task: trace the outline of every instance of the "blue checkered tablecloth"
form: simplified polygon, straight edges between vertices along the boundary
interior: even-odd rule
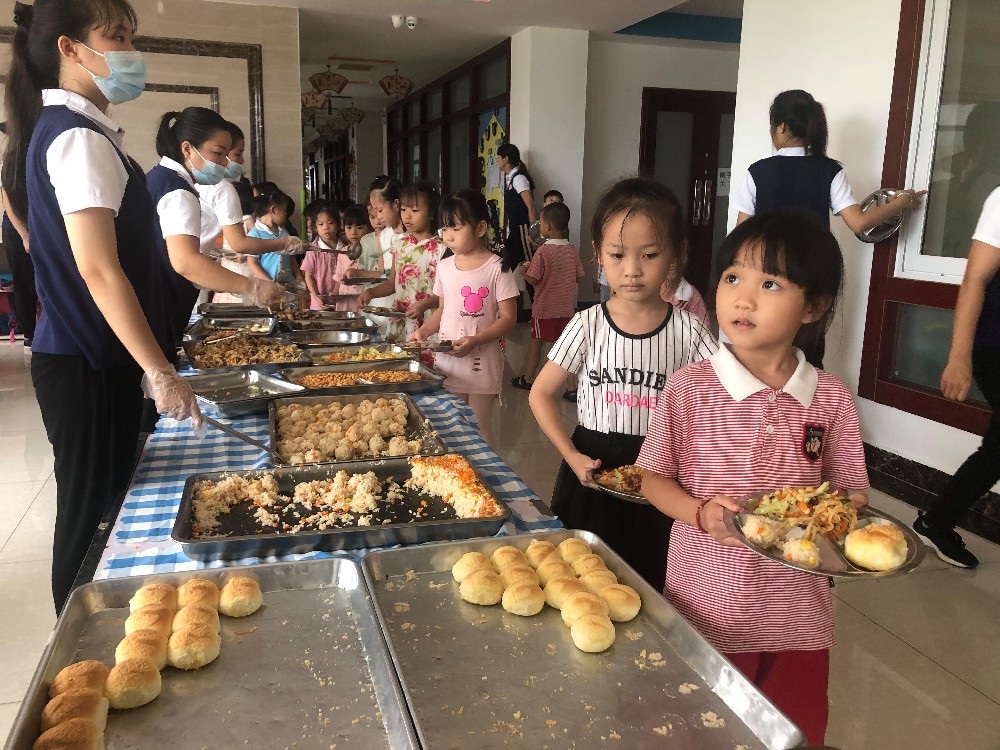
[[[195,561],[187,557],[170,535],[187,476],[198,473],[231,470],[249,470],[269,467],[267,454],[210,426],[204,438],[196,437],[189,424],[162,418],[143,450],[135,475],[94,576],[98,579],[218,567],[336,556],[359,560],[368,550],[355,550],[212,562]],[[486,445],[476,427],[475,416],[466,404],[445,391],[430,394],[415,394],[414,400],[429,420],[448,449],[466,456],[486,477],[497,496],[508,504],[513,514],[500,534],[520,533],[563,527],[557,519],[547,514],[535,495],[502,459]],[[226,421],[233,427],[264,443],[268,442],[267,420],[263,415]]]

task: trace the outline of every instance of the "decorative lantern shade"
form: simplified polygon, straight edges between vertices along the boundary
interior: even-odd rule
[[[413,88],[414,82],[408,78],[399,74],[397,69],[395,73],[384,77],[378,81],[379,84],[387,96],[397,95],[404,98]]]
[[[317,130],[322,137],[328,141],[332,141],[340,137],[345,132],[346,128],[339,124],[334,120],[332,120],[318,125]]]
[[[327,96],[340,94],[343,90],[349,81],[346,77],[338,73],[333,72],[328,69],[313,75],[308,79],[316,91]]]
[[[347,124],[352,125],[360,123],[365,118],[366,114],[364,111],[356,107],[352,104],[352,105],[339,111],[339,115]]]
[[[313,91],[304,93],[301,96],[302,107],[305,112],[314,112],[324,106],[327,102],[327,97],[325,94]]]

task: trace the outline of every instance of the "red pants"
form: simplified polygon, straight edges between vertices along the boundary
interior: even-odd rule
[[[828,689],[830,654],[829,650],[798,650],[800,651],[735,653],[724,655],[794,723],[805,733],[810,745],[823,745],[829,716]]]

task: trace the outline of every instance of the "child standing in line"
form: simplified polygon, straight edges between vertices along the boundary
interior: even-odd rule
[[[361,286],[349,283],[351,279],[364,278],[380,278],[381,258],[376,247],[371,246],[367,254],[361,240],[370,234],[367,211],[363,205],[350,205],[343,212],[345,226],[343,232],[347,240],[346,252],[338,256],[334,278],[339,286],[338,293],[353,296],[337,301],[336,310],[355,312],[359,312],[358,296],[362,290]]]
[[[436,332],[444,339],[454,341],[454,351],[435,355],[435,367],[446,376],[445,387],[471,406],[478,420],[481,432],[488,445],[495,446],[492,424],[493,404],[501,391],[504,361],[500,340],[516,326],[518,289],[512,273],[502,270],[502,261],[487,248],[488,211],[485,198],[481,192],[467,189],[456,193],[445,201],[441,212],[444,228],[444,241],[454,254],[440,262],[433,290],[440,302],[430,319],[411,333],[410,340],[423,341]]]
[[[339,257],[336,251],[341,250],[338,239],[341,230],[338,212],[328,203],[307,206],[307,212],[313,215],[311,232],[315,233],[314,249],[307,251],[301,265],[301,271],[304,277],[305,284],[310,293],[310,308],[314,310],[325,310],[330,308],[322,301],[322,296],[337,293],[339,284],[336,278],[336,269]]]
[[[289,197],[280,192],[270,192],[258,196],[253,199],[254,213],[257,218],[254,228],[246,235],[263,239],[281,239],[289,236],[285,228],[289,213],[288,205]],[[303,282],[298,266],[290,256],[277,253],[266,253],[257,257],[247,256],[247,263],[252,274],[258,278],[270,279],[280,283]]]
[[[566,239],[569,227],[570,211],[563,202],[553,201],[542,207],[539,220],[542,237],[546,240],[532,257],[531,262],[522,264],[521,271],[527,283],[535,286],[535,296],[531,311],[531,336],[522,374],[512,379],[511,384],[517,388],[528,390],[532,387],[527,377],[533,377],[537,370],[543,342],[555,343],[576,311],[578,284],[584,273],[578,249]],[[576,400],[576,387],[575,376],[571,374],[564,398]]]
[[[594,249],[615,294],[607,303],[576,313],[550,352],[548,361],[534,382],[528,401],[540,427],[562,455],[551,506],[566,526],[596,532],[648,581],[659,588],[664,577],[670,521],[651,506],[628,502],[599,491],[593,473],[634,463],[644,439],[650,417],[669,374],[712,353],[718,345],[701,321],[661,300],[660,285],[683,272],[685,245],[681,207],[672,191],[655,181],[629,178],[611,187],[599,201],[592,223]],[[555,401],[570,373],[579,375],[578,411],[579,425],[570,438]]]
[[[539,220],[534,222],[530,228],[530,235],[531,241],[534,246],[539,247],[545,244],[546,238],[542,232],[539,212]],[[543,208],[553,203],[565,203],[563,195],[560,191],[553,189],[546,192],[543,196]],[[568,238],[568,230],[567,233],[564,238]]]
[[[849,494],[869,487],[857,413],[849,389],[835,377],[810,365],[795,342],[812,340],[828,326],[841,285],[843,264],[839,246],[822,219],[800,209],[763,213],[739,225],[720,246],[713,304],[721,329],[731,341],[714,355],[673,375],[665,385],[637,463],[645,469],[642,493],[665,514],[677,520],[671,537],[664,593],[672,605],[806,733],[810,745],[822,745],[828,718],[829,649],[834,645],[834,610],[829,582],[825,577],[793,570],[753,553],[730,536],[723,523],[723,510],[740,510],[735,499],[783,486],[817,486],[824,481]],[[856,505],[868,502],[863,494],[850,495]]]

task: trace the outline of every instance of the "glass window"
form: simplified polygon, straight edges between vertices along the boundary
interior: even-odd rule
[[[419,97],[406,105],[406,128],[413,128],[421,125],[420,108],[420,102]]]
[[[468,187],[470,158],[469,127],[468,121],[463,120],[450,124],[450,141],[449,154],[450,162],[448,191],[453,192]]]
[[[450,110],[453,112],[464,109],[470,105],[470,79],[467,75],[448,83],[450,96]]]
[[[433,128],[427,132],[427,179],[436,185],[441,188],[441,128]]]
[[[507,57],[503,56],[483,66],[480,70],[480,77],[479,100],[486,99],[506,93],[508,88],[507,71]]]
[[[420,158],[420,140],[418,135],[410,140],[410,179],[414,181],[421,179]]]
[[[893,379],[927,388],[937,392],[939,388],[941,375],[947,362],[951,340],[954,312],[949,310],[900,303],[896,348],[893,371]],[[983,395],[974,383],[968,398],[979,401],[986,402]]]
[[[440,118],[443,113],[443,89],[437,89],[428,94],[428,120],[431,121]]]
[[[393,176],[401,181],[405,181],[405,168],[406,162],[404,158],[404,144],[402,140],[396,143],[395,152],[395,162],[393,166]]]

